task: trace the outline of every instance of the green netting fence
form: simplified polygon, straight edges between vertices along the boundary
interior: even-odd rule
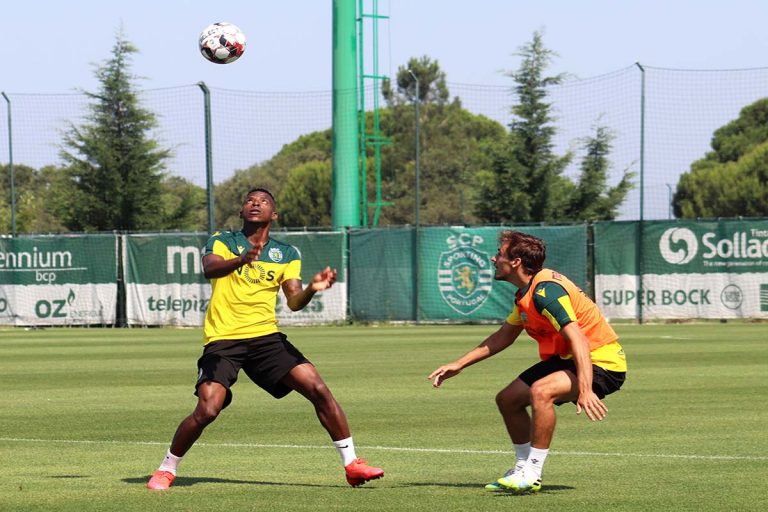
[[[573,149],[576,155],[565,174],[574,177],[579,174],[579,141],[590,134],[597,123],[608,128],[614,135],[609,182],[616,185],[625,170],[638,172],[637,185],[621,208],[619,220],[671,218],[670,200],[679,175],[707,153],[714,130],[736,118],[742,108],[768,95],[768,68],[733,70],[681,70],[632,65],[612,73],[581,79],[572,77],[548,91],[556,122],[555,151],[560,154]],[[238,171],[269,160],[285,145],[303,135],[332,128],[332,91],[272,92],[211,88],[212,148],[212,177],[215,186],[230,178]],[[71,124],[83,123],[88,99],[84,94],[27,94],[22,91],[6,91],[0,107],[0,162],[5,172],[0,178],[0,232],[9,233],[10,189],[9,161],[37,169],[50,165],[62,165],[59,155],[63,132]],[[167,171],[205,188],[206,175],[204,95],[197,83],[178,87],[140,90],[142,105],[156,114],[160,123],[152,135],[164,146],[174,151]],[[470,112],[484,115],[506,125],[513,119],[509,109],[515,100],[510,87],[448,82],[449,92]],[[366,105],[373,105],[373,88],[365,91]],[[7,119],[12,113],[10,136]],[[429,170],[429,161],[424,161],[424,169]]]
[[[768,319],[768,219],[706,221],[626,221],[564,226],[521,226],[515,227],[544,239],[547,244],[547,266],[565,274],[590,295],[610,320]],[[25,326],[101,325],[106,326],[201,326],[210,297],[210,285],[202,274],[200,255],[208,234],[194,233],[28,236],[0,239],[0,325]],[[278,319],[286,325],[363,321],[448,322],[502,322],[514,305],[514,286],[494,279],[493,256],[497,250],[498,232],[506,227],[421,228],[417,236],[415,228],[359,229],[335,232],[277,232],[274,237],[298,247],[302,255],[304,284],[318,271],[328,265],[340,271],[333,288],[320,294],[301,312],[288,311],[278,298]]]

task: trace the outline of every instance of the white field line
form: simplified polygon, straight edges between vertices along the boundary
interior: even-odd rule
[[[756,455],[752,456],[734,455],[661,454],[653,454],[613,452],[557,451],[550,452],[554,455],[598,457],[615,457],[671,459],[706,460],[747,460],[768,461],[768,456]],[[169,442],[145,441],[90,440],[41,439],[0,437],[0,442],[19,443],[79,444],[106,445],[134,445],[167,446]],[[362,449],[371,450],[409,452],[484,455],[496,455],[500,454],[511,455],[515,451],[493,450],[423,448],[380,446],[375,445],[365,446],[357,446]],[[288,449],[331,449],[330,445],[263,444],[255,443],[211,443],[197,442],[194,446],[218,448]]]

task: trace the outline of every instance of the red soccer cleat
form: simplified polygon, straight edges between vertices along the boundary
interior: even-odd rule
[[[366,460],[359,458],[353,461],[345,467],[346,477],[347,481],[351,486],[356,487],[362,485],[368,481],[380,478],[384,476],[384,469],[368,466]]]
[[[176,477],[173,473],[167,471],[157,470],[152,476],[147,484],[147,488],[153,490],[167,490],[172,484]]]

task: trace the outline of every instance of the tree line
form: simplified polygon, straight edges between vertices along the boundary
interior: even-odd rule
[[[502,224],[536,222],[583,222],[614,219],[634,183],[635,171],[625,168],[617,185],[609,186],[613,133],[596,118],[592,130],[580,139],[579,175],[570,179],[563,172],[575,157],[573,150],[557,155],[553,141],[558,129],[547,94],[551,87],[562,82],[566,76],[546,74],[556,54],[545,46],[541,32],[535,32],[531,40],[519,47],[520,67],[508,73],[516,101],[510,108],[514,118],[507,126],[463,108],[460,97],[452,98],[439,63],[426,56],[412,58],[381,86],[385,104],[377,119],[388,143],[381,147],[379,180],[374,174],[373,149],[367,152],[367,197],[382,197],[378,225],[403,225],[415,222],[415,102],[419,101],[420,161],[420,217],[422,224]],[[60,155],[64,165],[36,169],[23,165],[14,165],[17,233],[42,233],[122,231],[207,230],[206,190],[168,171],[166,163],[171,153],[149,135],[157,123],[155,115],[140,104],[135,77],[131,73],[131,58],[138,50],[119,32],[109,58],[96,68],[99,90],[85,93],[89,99],[89,113],[82,125],[71,124],[62,139]],[[676,217],[768,216],[768,98],[744,108],[738,119],[715,131],[711,151],[681,176],[673,200]],[[277,197],[282,227],[322,227],[331,225],[332,138],[330,129],[304,135],[283,147],[271,160],[238,171],[214,187],[215,225],[222,228],[238,228],[237,206],[248,189],[258,185],[270,189]],[[10,174],[7,165],[1,167],[0,232],[11,232]],[[364,122],[370,127],[374,121],[369,111]],[[374,204],[369,204],[368,218],[373,218]]]

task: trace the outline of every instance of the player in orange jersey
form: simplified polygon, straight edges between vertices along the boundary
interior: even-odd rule
[[[508,490],[521,493],[540,491],[543,465],[549,450],[556,423],[555,405],[571,402],[575,403],[577,415],[583,411],[591,421],[603,420],[608,410],[601,399],[619,389],[624,381],[627,368],[623,350],[617,341],[618,337],[596,306],[575,284],[558,272],[543,267],[547,251],[542,239],[516,231],[503,231],[500,235],[500,249],[493,259],[496,279],[510,282],[518,288],[513,309],[502,326],[479,345],[452,363],[441,366],[428,376],[435,388],[467,367],[510,347],[524,330],[538,343],[541,361],[523,372],[510,384],[497,394],[496,402],[515,448],[516,464],[501,478],[485,487],[492,490]],[[533,416],[526,411],[529,405]]]

